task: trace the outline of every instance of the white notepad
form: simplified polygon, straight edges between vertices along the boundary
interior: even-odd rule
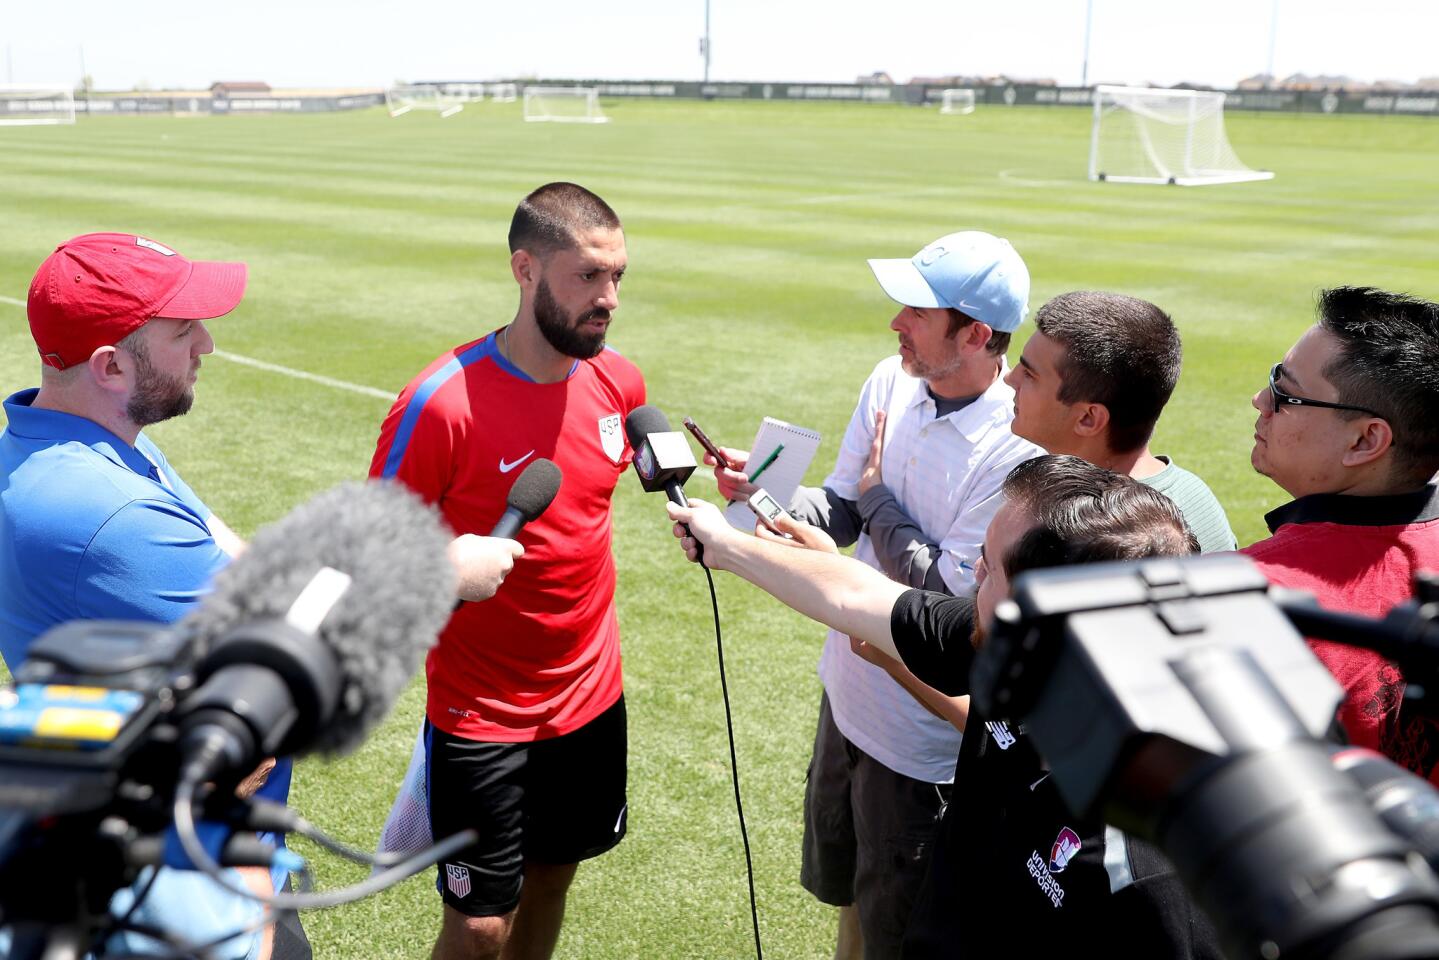
[[[748,473],[759,467],[774,449],[782,444],[783,448],[778,457],[759,476],[757,483],[774,497],[779,503],[787,506],[794,496],[820,445],[821,437],[817,432],[765,416],[751,446]],[[756,517],[745,502],[739,501],[729,506],[724,514],[733,527],[753,534]]]

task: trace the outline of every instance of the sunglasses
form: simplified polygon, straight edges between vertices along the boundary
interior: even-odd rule
[[[1385,419],[1384,415],[1364,407],[1324,401],[1301,397],[1284,392],[1277,384],[1277,379],[1282,373],[1282,363],[1275,363],[1271,369],[1268,383],[1275,413],[1287,406],[1305,406],[1354,411]]]

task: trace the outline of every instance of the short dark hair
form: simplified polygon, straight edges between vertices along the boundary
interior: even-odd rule
[[[1198,552],[1198,544],[1176,504],[1167,496],[1127,476],[1097,466],[1076,456],[1046,455],[1023,462],[1012,470],[1001,487],[1007,502],[1021,504],[1037,523],[1013,545],[1006,557],[998,558],[1010,580],[1026,570],[1091,562],[1133,560],[1159,556],[1179,556]]]
[[[976,322],[974,318],[955,308],[946,308],[949,319],[946,337],[952,339],[962,330]],[[991,335],[986,346],[987,352],[994,356],[1003,356],[1007,353],[1011,340],[1011,333],[995,331],[991,328]]]
[[[1342,286],[1320,292],[1318,307],[1320,326],[1339,340],[1339,351],[1322,373],[1337,390],[1340,402],[1368,408],[1386,419],[1393,433],[1395,480],[1423,484],[1439,470],[1439,303],[1367,287]],[[1348,419],[1365,415],[1358,411],[1337,411]]]
[[[578,234],[585,231],[621,229],[621,222],[611,207],[597,195],[582,186],[568,182],[552,182],[536,189],[523,199],[515,210],[508,236],[510,253],[524,249],[542,258],[558,250],[576,246]]]
[[[1154,304],[1132,297],[1107,292],[1079,291],[1057,296],[1040,308],[1035,317],[1037,331],[1065,346],[1065,356],[1059,371],[1061,382],[1058,398],[1063,403],[1087,402],[1104,404],[1109,414],[1108,445],[1116,454],[1140,450],[1150,439],[1160,415],[1175,388],[1182,366],[1182,348],[1179,334],[1170,317]]]

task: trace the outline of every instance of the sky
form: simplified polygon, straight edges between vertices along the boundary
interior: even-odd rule
[[[40,2],[0,0],[0,82],[75,84],[86,71],[99,89],[202,89],[217,80],[263,80],[277,87],[376,87],[399,81],[530,77],[604,79],[702,79],[704,68],[698,45],[705,28],[705,0],[518,0],[430,0],[415,4],[384,0],[254,0],[225,4],[175,0],[80,0]],[[711,80],[851,82],[860,75],[883,70],[900,82],[921,76],[1002,74],[1078,84],[1084,76],[1085,0],[710,0]],[[1173,84],[1182,81],[1225,87],[1268,68],[1272,51],[1275,73],[1342,74],[1363,80],[1439,77],[1439,0],[1093,0],[1088,82]]]

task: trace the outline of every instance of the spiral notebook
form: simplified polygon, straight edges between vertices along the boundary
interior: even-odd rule
[[[821,438],[817,432],[765,416],[750,448],[750,470],[756,469],[778,447],[783,446],[779,456],[763,470],[756,482],[782,504],[788,505],[802,481],[820,444]],[[730,505],[725,512],[726,519],[737,529],[752,533],[755,527],[756,517],[745,502],[740,501]]]

